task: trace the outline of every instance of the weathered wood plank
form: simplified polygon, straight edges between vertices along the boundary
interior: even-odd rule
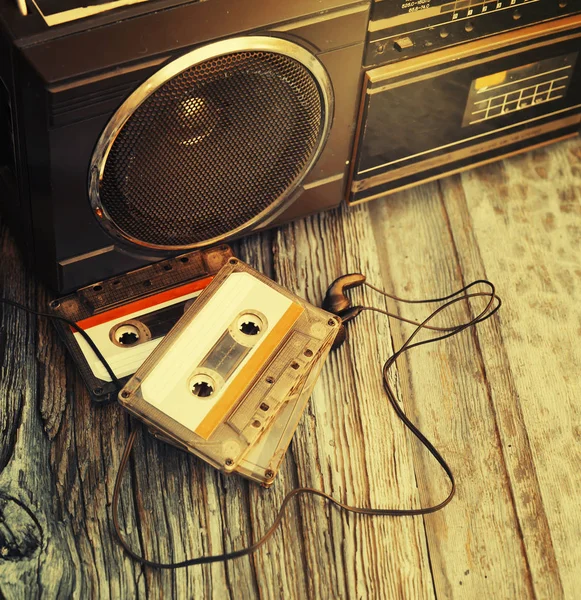
[[[466,597],[525,598],[534,595],[512,500],[509,476],[506,470],[480,358],[477,332],[471,334],[467,332],[433,346],[412,350],[407,359],[408,369],[403,370],[404,404],[416,422],[447,458],[458,482],[457,497],[445,510],[425,518],[436,592],[445,598]],[[465,282],[441,202],[438,184],[429,184],[402,196],[395,196],[376,203],[369,208],[374,217],[374,232],[385,266],[383,280],[392,292],[402,297],[421,298],[439,297],[462,287]],[[424,449],[413,444],[421,496],[424,504],[431,504],[445,495],[437,465]],[[421,321],[434,308],[420,305],[398,305],[401,314]],[[411,330],[407,325],[393,326],[397,339],[403,340]],[[469,314],[458,304],[453,321],[468,320]],[[488,321],[478,327],[485,329],[495,326]]]
[[[350,344],[331,356],[292,445],[302,485],[320,487],[343,501],[362,506],[397,507],[419,506],[419,502],[410,455],[401,451],[406,445],[406,435],[385,398],[381,382],[381,358],[393,353],[387,319],[378,319],[366,314],[352,331]],[[303,514],[310,597],[373,597],[379,595],[392,598],[427,598],[433,595],[424,530],[420,519],[373,519],[344,514],[324,506],[320,500],[305,500]],[[367,208],[351,211],[339,211],[299,222],[281,230],[278,235],[277,278],[295,292],[315,303],[320,303],[329,284],[337,276],[345,272],[362,271],[373,274],[379,271],[377,253],[367,234],[370,224]]]
[[[577,139],[544,149],[462,176],[463,190],[444,194],[462,258],[467,257],[476,246],[488,276],[502,283],[501,293],[505,301],[498,331],[484,330],[495,335],[483,339],[482,350],[504,449],[505,460],[511,472],[511,482],[537,597],[576,597],[581,583],[581,573],[578,567],[581,558],[579,502],[581,450],[580,441],[581,424],[579,367],[581,363],[581,254],[581,142]],[[467,207],[454,212],[458,204]],[[462,268],[469,275],[469,263]]]

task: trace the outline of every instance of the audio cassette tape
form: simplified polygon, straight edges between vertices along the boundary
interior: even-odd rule
[[[86,332],[107,361],[118,379],[124,384],[171,329],[201,292],[211,281],[213,277],[232,256],[232,250],[224,245],[201,251],[191,252],[147,266],[117,277],[95,283],[50,303],[51,313],[74,322]],[[80,334],[63,321],[55,321],[56,326],[76,364],[94,400],[101,401],[114,399],[118,389],[100,360]]]
[[[325,360],[340,328],[340,319],[294,295],[235,258],[231,258],[171,331],[150,355],[119,394],[120,403],[133,414],[145,422],[156,436],[196,455],[225,473],[237,472],[268,487],[272,483]]]

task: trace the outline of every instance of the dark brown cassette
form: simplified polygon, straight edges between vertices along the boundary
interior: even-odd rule
[[[231,249],[226,244],[209,249],[190,252],[130,272],[126,274],[95,283],[50,303],[50,310],[54,314],[74,322],[86,332],[101,352],[122,384],[128,380],[176,323],[232,255]],[[100,402],[114,399],[117,389],[101,362],[81,335],[64,322],[55,321],[58,330],[77,366],[94,400]]]

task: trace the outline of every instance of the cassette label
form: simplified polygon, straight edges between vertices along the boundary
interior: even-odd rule
[[[77,323],[89,336],[106,358],[116,376],[120,378],[133,374],[182,315],[188,300],[196,298],[210,282],[212,278],[208,277],[152,297],[140,300],[85,319]],[[78,346],[86,357],[90,368],[95,377],[104,381],[112,381],[100,360],[96,357],[87,343],[79,333],[71,329]]]
[[[208,439],[252,382],[256,372],[283,340],[304,309],[245,273],[238,273],[229,278],[217,292],[212,303],[207,305],[182,331],[172,347],[161,360],[155,373],[143,381],[143,393],[162,411],[204,439]],[[243,334],[244,325],[258,328],[254,333]],[[225,331],[214,345],[216,330]],[[200,340],[192,350],[191,338]]]

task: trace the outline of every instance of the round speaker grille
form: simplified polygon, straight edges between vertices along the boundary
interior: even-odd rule
[[[270,38],[238,38],[238,42],[251,48],[224,52],[198,60],[196,51],[179,59],[178,73],[172,63],[138,89],[121,108],[104,134],[93,159],[92,201],[98,215],[119,234],[136,244],[164,248],[191,247],[221,240],[257,224],[281,207],[318,156],[329,127],[330,85],[325,71],[313,56],[295,44]],[[212,52],[212,47],[223,48],[223,42],[204,48],[205,55]]]

